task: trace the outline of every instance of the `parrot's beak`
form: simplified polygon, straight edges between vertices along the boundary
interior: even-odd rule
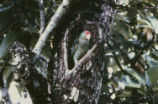
[[[91,34],[86,34],[86,37],[84,37],[88,40],[90,40],[91,36]]]

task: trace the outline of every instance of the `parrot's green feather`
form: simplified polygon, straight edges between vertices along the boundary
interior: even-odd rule
[[[79,39],[77,39],[73,42],[71,50],[71,54],[74,56],[76,50],[78,45]]]
[[[87,39],[86,38],[86,31],[82,32],[78,40],[78,44],[77,42],[76,45],[73,46],[73,50],[71,51],[75,54],[73,54],[73,58],[75,63],[76,64],[80,58],[81,58],[85,55],[89,48],[90,41]]]

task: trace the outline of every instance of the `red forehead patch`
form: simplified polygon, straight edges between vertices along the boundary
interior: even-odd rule
[[[89,31],[85,31],[86,36],[87,34],[91,34],[91,32]]]

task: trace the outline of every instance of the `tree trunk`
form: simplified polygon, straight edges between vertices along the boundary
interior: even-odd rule
[[[109,31],[110,25],[113,19],[114,11],[114,10],[111,6],[107,4],[107,2],[111,2],[113,1],[103,0],[82,0],[80,1],[74,1],[71,5],[68,12],[64,15],[58,26],[56,28],[54,34],[52,54],[52,56],[48,66],[49,66],[48,72],[49,76],[49,83],[51,87],[51,91],[53,103],[58,104],[69,104],[73,103],[80,104],[97,104],[98,102],[101,91],[102,83],[102,72],[104,68],[104,43],[106,42],[106,38],[109,33]],[[92,35],[91,44],[90,48],[86,55],[80,60],[79,65],[74,65],[71,54],[71,49],[73,41],[78,38],[80,33],[85,30],[87,30],[91,31]]]

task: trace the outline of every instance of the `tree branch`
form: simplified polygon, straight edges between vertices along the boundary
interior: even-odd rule
[[[42,49],[45,45],[47,39],[49,35],[54,29],[59,22],[62,16],[64,15],[70,4],[70,1],[72,0],[63,0],[63,1],[60,6],[59,6],[57,10],[51,19],[47,26],[45,30],[40,37],[33,50],[33,52],[37,54],[38,57],[40,53],[41,53]]]
[[[63,52],[64,56],[63,54],[64,60],[64,64],[66,72],[69,70],[68,67],[68,59],[67,46],[67,39],[69,30],[67,29],[65,33],[63,44]]]
[[[31,96],[34,103],[34,104],[38,104],[42,102],[46,102],[49,100],[47,98],[49,94],[48,93],[47,79],[46,79],[39,73],[38,72],[35,68],[36,64],[33,63],[33,58],[31,52],[29,52],[25,46],[25,45],[19,42],[14,42],[10,49],[10,53],[12,58],[11,59],[12,64],[15,66],[16,70],[14,73],[14,77],[15,81],[22,84],[22,86],[26,87],[26,88]],[[44,103],[46,104],[48,103]]]
[[[68,79],[69,79],[69,78],[72,74],[74,77],[77,72],[78,72],[78,68],[82,66],[85,62],[89,60],[93,52],[96,48],[98,46],[97,43],[93,45],[93,46],[86,54],[83,58],[81,58],[77,64],[75,64],[74,68],[70,70],[67,70],[67,72],[65,72],[65,78]]]
[[[39,2],[40,12],[40,35],[41,35],[45,28],[45,16],[44,5],[44,1],[43,0],[39,0],[40,4]]]
[[[132,77],[134,77],[132,75],[125,70],[123,68],[116,54],[114,53],[116,52],[112,52],[113,56],[113,58],[114,58],[116,63],[120,69],[121,71],[122,72],[126,75],[128,75]],[[113,49],[109,43],[107,42],[108,47],[113,50]]]
[[[149,42],[145,45],[145,46],[140,49],[142,50],[139,50],[139,53],[138,51],[134,58],[129,61],[131,65],[132,64],[135,64],[138,59],[140,58],[144,51],[145,50],[146,50],[151,46],[152,42],[153,41]]]
[[[9,4],[11,5],[5,6],[0,6],[0,12],[3,12],[8,10],[14,6],[14,3]]]

